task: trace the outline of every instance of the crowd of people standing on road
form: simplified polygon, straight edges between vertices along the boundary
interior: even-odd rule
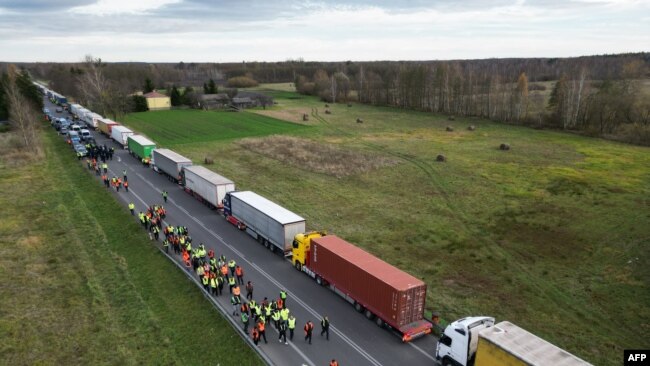
[[[212,249],[206,250],[204,243],[194,246],[187,226],[175,226],[163,223],[166,216],[166,209],[161,205],[151,205],[143,212],[139,212],[138,218],[143,227],[148,233],[151,240],[159,241],[161,232],[163,236],[162,245],[164,250],[168,255],[170,246],[174,254],[179,255],[186,267],[196,273],[205,291],[216,297],[223,295],[225,285],[227,284],[234,317],[239,317],[245,334],[250,334],[255,345],[259,346],[262,339],[267,344],[266,331],[270,325],[279,333],[278,341],[287,345],[289,341],[293,341],[297,320],[287,306],[288,293],[284,290],[279,291],[277,298],[269,299],[265,297],[259,302],[253,298],[254,286],[252,281],[244,281],[244,268],[233,259],[229,259],[223,254],[217,257]],[[108,177],[108,160],[112,160],[114,150],[105,146],[96,146],[92,145],[87,147],[89,153],[86,159],[87,167],[100,177],[107,188],[114,187],[118,193],[122,185],[128,193],[128,179],[126,170],[123,171],[123,177]],[[311,345],[314,323],[309,319],[303,327],[305,342]],[[321,321],[321,336],[325,335],[329,341],[329,319],[325,315]],[[128,207],[132,215],[135,215],[135,203],[129,202]],[[162,199],[167,202],[168,192],[162,191]],[[335,359],[329,365],[339,366]],[[241,285],[246,292],[243,299]]]

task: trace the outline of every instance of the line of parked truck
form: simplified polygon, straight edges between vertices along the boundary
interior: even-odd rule
[[[433,322],[424,319],[427,286],[424,282],[376,257],[339,237],[319,231],[306,232],[306,219],[251,191],[237,191],[234,182],[202,166],[194,165],[191,160],[171,150],[157,147],[153,141],[132,131],[116,122],[99,117],[95,123],[86,123],[112,139],[121,147],[128,149],[131,155],[152,166],[153,170],[182,186],[184,190],[211,208],[222,211],[225,219],[269,249],[288,258],[296,269],[310,276],[320,285],[327,286],[354,306],[356,310],[379,325],[397,332],[404,343],[432,332]],[[496,324],[493,317],[468,317],[453,322],[443,329],[436,351],[436,357],[443,365],[480,366],[515,365],[555,365],[559,366],[590,365],[585,361],[507,321]],[[73,113],[84,114],[83,110],[74,107]]]

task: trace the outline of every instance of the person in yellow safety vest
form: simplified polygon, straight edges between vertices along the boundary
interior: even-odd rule
[[[267,304],[264,308],[264,310],[266,318],[270,318],[271,317],[272,309],[271,305]]]
[[[141,212],[140,211],[139,215],[138,215],[142,225],[144,226],[146,222],[145,215]]]
[[[228,280],[230,293],[232,294],[233,292],[233,288],[235,285],[236,284],[235,279],[234,277],[230,277]]]
[[[169,244],[170,244],[168,239],[165,238],[163,241],[163,246],[165,250],[166,253],[168,253],[169,248]]]
[[[217,282],[216,277],[210,277],[210,285],[212,293],[212,294],[216,296],[217,294]]]
[[[254,310],[255,318],[257,319],[261,317],[262,316],[262,312],[261,307],[258,303],[258,305],[254,306]]]
[[[216,258],[211,258],[209,261],[211,271],[215,272],[217,268]]]
[[[285,308],[280,311],[281,319],[286,322],[288,320],[290,312],[288,308]]]
[[[186,244],[185,248],[188,253],[192,252],[192,247],[191,242],[188,241]]]
[[[200,278],[202,278],[202,281],[204,289],[207,291],[209,290],[209,277],[204,275]],[[201,268],[203,267],[198,267]]]
[[[231,259],[228,263],[228,268],[229,266],[231,276],[235,276],[235,272],[236,264],[235,260]]]
[[[237,313],[240,303],[240,302],[239,298],[233,295],[232,297],[231,295],[231,303],[233,307],[233,315],[238,315],[238,311]]]
[[[274,327],[275,325],[276,331],[279,327],[279,324],[281,316],[280,317],[280,312],[276,310],[277,311],[274,311],[271,317],[271,318],[274,322]]]
[[[134,212],[135,206],[133,202],[130,202],[128,206],[129,209],[131,213],[131,215],[134,215]]]
[[[217,278],[217,282],[219,295],[221,295],[223,291],[224,280],[223,277],[219,276]]]
[[[203,267],[202,266],[198,266],[196,270],[197,274],[199,277],[203,276],[205,272]]]
[[[296,318],[292,315],[291,314],[287,321],[288,325],[288,328],[290,333],[290,337],[289,337],[292,342],[293,338],[293,337],[296,324]]]

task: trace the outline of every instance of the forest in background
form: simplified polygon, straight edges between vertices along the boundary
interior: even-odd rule
[[[36,63],[19,65],[28,70],[34,79],[46,80],[51,88],[85,105],[96,106],[102,113],[116,118],[134,109],[128,95],[142,90],[147,78],[154,87],[170,93],[176,87],[191,87],[184,99],[192,102],[192,94],[201,94],[209,81],[215,81],[219,89],[243,80],[265,83],[294,82],[297,92],[318,96],[328,102],[355,102],[433,112],[448,115],[451,120],[457,116],[471,116],[506,123],[571,131],[650,146],[650,52],[565,58],[495,59],[438,61],[308,62],[300,59],[280,62],[204,63],[106,63],[88,56],[80,63]]]

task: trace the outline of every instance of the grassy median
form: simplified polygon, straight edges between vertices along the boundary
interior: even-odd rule
[[[42,132],[46,156],[41,161],[22,163],[0,159],[0,202],[3,212],[0,222],[0,335],[0,365],[35,365],[113,364],[118,365],[153,364],[178,365],[219,364],[259,365],[263,363],[222,317],[204,298],[197,287],[153,246],[125,208],[120,205],[83,169],[67,146],[49,130]],[[2,154],[18,159],[20,155]]]

